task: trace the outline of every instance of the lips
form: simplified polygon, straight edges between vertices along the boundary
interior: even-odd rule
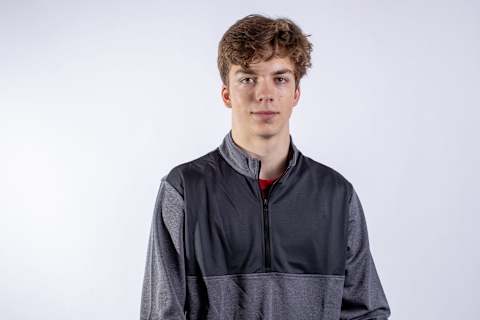
[[[269,111],[260,111],[256,112],[251,112],[254,114],[258,114],[267,115],[276,114],[279,112]]]
[[[253,116],[259,120],[265,121],[266,120],[270,120],[274,118],[278,113],[279,112],[267,111],[259,111],[257,112],[252,112]]]

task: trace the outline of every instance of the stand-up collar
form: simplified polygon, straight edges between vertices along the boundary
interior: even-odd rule
[[[232,130],[230,129],[223,139],[222,143],[218,148],[221,155],[237,172],[254,179],[258,179],[261,162],[259,159],[254,158],[236,144],[233,139],[232,134]],[[289,160],[283,180],[285,180],[287,175],[289,175],[292,167],[296,165],[300,153],[293,141],[291,134],[290,133]],[[279,184],[283,181],[279,180]]]

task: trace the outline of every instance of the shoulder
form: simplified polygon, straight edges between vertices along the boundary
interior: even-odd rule
[[[183,196],[184,184],[186,179],[198,178],[203,176],[210,171],[215,169],[218,165],[218,156],[217,147],[215,149],[201,156],[196,158],[179,164],[173,167],[162,179],[164,179],[172,186]]]
[[[341,173],[336,169],[326,164],[311,158],[311,157],[302,154],[303,162],[302,166],[304,170],[314,177],[315,181],[317,181],[323,185],[333,188],[338,191],[343,191],[349,199],[354,191],[352,183]]]

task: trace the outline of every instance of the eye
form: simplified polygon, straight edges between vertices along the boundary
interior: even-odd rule
[[[275,78],[278,80],[282,80],[284,81],[280,81],[278,82],[284,83],[288,82],[288,79],[283,77],[279,77]]]
[[[247,77],[240,80],[241,83],[250,83],[248,82],[244,82],[244,80],[250,79],[250,80],[254,79],[250,77]]]

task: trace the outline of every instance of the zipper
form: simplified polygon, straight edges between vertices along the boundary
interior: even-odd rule
[[[270,243],[269,239],[270,239],[269,229],[268,208],[268,199],[264,197],[263,201],[263,205],[264,227],[264,231],[265,253],[265,272],[270,272],[271,270],[270,247]]]
[[[264,199],[263,196],[262,191],[260,187],[259,181],[259,177],[261,165],[261,161],[259,161],[259,169],[257,177],[257,184],[260,191],[260,196],[262,200],[262,205],[263,211],[262,211],[264,219],[264,237],[265,257],[264,261],[265,265],[264,268],[266,273],[271,271],[271,264],[270,231],[268,215],[269,214],[268,209],[268,200],[270,197],[272,190],[277,183],[285,174],[289,170],[290,166],[289,164],[280,177],[270,186],[266,196]]]

